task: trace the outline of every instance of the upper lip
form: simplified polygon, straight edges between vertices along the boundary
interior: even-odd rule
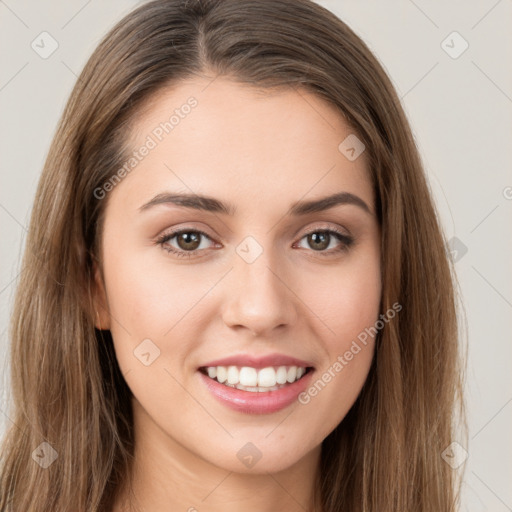
[[[313,367],[313,363],[283,354],[274,353],[269,355],[260,356],[245,354],[237,354],[224,358],[208,362],[201,366],[202,367],[228,366],[251,367],[259,369],[272,366],[295,366],[307,368],[308,367]]]

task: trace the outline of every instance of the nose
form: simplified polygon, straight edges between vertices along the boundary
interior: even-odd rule
[[[294,324],[297,318],[297,309],[299,300],[293,291],[293,282],[290,282],[290,273],[283,270],[283,265],[277,266],[268,255],[270,251],[265,250],[252,264],[247,262],[236,254],[234,256],[234,267],[226,286],[225,297],[222,312],[223,321],[229,327],[239,329],[247,329],[256,336],[269,336],[278,328],[283,329]]]

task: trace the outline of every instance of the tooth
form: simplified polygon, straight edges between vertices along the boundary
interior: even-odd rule
[[[217,369],[217,379],[220,383],[224,383],[227,379],[227,372],[226,367],[220,366],[218,366]]]
[[[251,367],[241,367],[239,374],[239,382],[244,386],[254,387],[258,385],[258,375],[256,369]]]
[[[210,378],[215,379],[220,383],[233,387],[237,387],[248,391],[259,392],[272,391],[287,383],[292,383],[300,379],[306,372],[306,368],[293,366],[268,367],[258,370],[252,367],[238,367],[233,365],[228,367],[224,366],[210,367],[206,368],[207,373]]]
[[[235,366],[229,366],[227,370],[227,379],[229,384],[238,384],[239,382],[239,371],[237,367]]]
[[[285,366],[280,366],[282,367],[279,367],[276,373],[276,380],[277,384],[285,384],[287,381],[287,370]]]
[[[273,367],[267,367],[259,370],[258,375],[258,385],[261,387],[272,387],[276,385],[276,373]]]
[[[287,382],[292,383],[296,380],[297,372],[297,367],[294,366],[290,366],[287,373]]]

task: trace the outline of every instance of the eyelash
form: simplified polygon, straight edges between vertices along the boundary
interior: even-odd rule
[[[185,233],[195,233],[205,237],[211,240],[211,237],[206,233],[198,229],[183,229],[163,234],[157,238],[156,243],[162,247],[166,251],[173,254],[179,258],[195,258],[194,254],[200,251],[196,249],[191,251],[180,250],[165,244],[178,235]],[[341,246],[336,249],[317,251],[312,251],[323,257],[330,257],[337,254],[348,251],[354,242],[354,238],[343,233],[333,228],[325,229],[317,228],[304,234],[299,241],[311,234],[318,233],[324,233],[332,235],[341,242]]]

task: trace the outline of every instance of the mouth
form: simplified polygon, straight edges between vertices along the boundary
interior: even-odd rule
[[[204,366],[199,368],[199,372],[215,382],[224,386],[252,393],[260,393],[274,391],[290,386],[299,381],[315,369],[309,366],[269,366],[262,368],[258,368],[247,366],[231,366]]]
[[[282,410],[294,404],[299,396],[310,384],[315,372],[315,368],[310,361],[301,359],[290,355],[277,353],[259,354],[239,353],[222,358],[205,362],[196,370],[207,392],[223,405],[236,411],[247,414],[271,414]]]

